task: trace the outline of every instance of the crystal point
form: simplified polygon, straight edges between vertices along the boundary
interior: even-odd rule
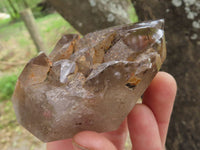
[[[49,56],[42,53],[28,62],[24,69],[19,77],[12,99],[18,122],[42,141],[47,142],[69,138],[71,138],[77,133],[84,130],[90,130],[98,132],[104,132],[116,130],[128,114],[149,85],[156,74],[159,70],[166,56],[165,40],[164,35],[164,20],[154,20],[135,24],[118,26],[90,33],[80,39],[78,35],[67,35],[63,36]]]

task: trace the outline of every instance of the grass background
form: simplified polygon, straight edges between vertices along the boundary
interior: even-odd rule
[[[12,94],[17,77],[20,73],[25,64],[29,60],[33,57],[37,55],[36,47],[35,47],[31,38],[25,27],[24,23],[21,21],[11,24],[9,19],[5,20],[0,20],[0,101],[4,100],[9,99]],[[63,34],[72,33],[78,33],[71,26],[68,22],[65,21],[59,14],[55,13],[56,14],[51,14],[36,20],[38,26],[42,37],[46,46],[45,52],[48,53],[51,51],[56,43]]]

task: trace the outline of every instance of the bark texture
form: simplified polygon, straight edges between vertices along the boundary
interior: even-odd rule
[[[176,99],[175,106],[170,125],[167,141],[167,146],[168,150],[199,150],[200,148],[200,105],[200,40],[200,0],[168,0],[170,1],[162,0],[132,0],[136,9],[138,16],[140,21],[145,20],[161,18],[165,18],[166,24],[165,28],[166,32],[166,35],[168,54],[167,60],[164,65],[162,69],[172,74],[176,78],[178,85],[178,94]]]
[[[130,23],[129,14],[129,7],[131,10],[132,6],[130,0],[122,0],[124,1],[118,0],[48,0],[55,8],[65,19],[71,23],[74,28],[84,35],[86,33],[105,28],[121,24]]]

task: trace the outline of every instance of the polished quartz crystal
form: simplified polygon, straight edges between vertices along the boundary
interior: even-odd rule
[[[141,96],[159,70],[166,56],[166,52],[164,34],[163,28],[164,24],[164,20],[154,20],[135,24],[118,26],[90,33],[81,38],[77,35],[72,34],[63,36],[49,56],[44,53],[40,53],[37,57],[31,59],[25,67],[18,79],[12,99],[18,122],[42,141],[47,142],[69,138],[73,137],[77,133],[84,130],[90,130],[99,132],[103,132],[116,130]]]

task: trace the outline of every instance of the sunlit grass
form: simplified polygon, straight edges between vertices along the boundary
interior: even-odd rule
[[[16,116],[15,116],[13,108],[12,103],[11,101],[5,101],[4,104],[3,110],[2,108],[0,112],[4,115],[1,115],[0,118],[0,123],[1,121],[0,125],[0,129],[2,129],[6,127],[8,127],[12,128],[16,126]]]
[[[8,21],[1,22],[0,33],[0,61],[13,62],[17,64],[13,66],[8,66],[0,63],[0,71],[6,72],[10,70],[10,68],[14,69],[20,67],[20,68],[24,66],[25,65],[17,65],[22,63],[23,62],[21,61],[26,62],[31,58],[37,55],[37,51],[35,46],[23,22],[19,21],[15,23],[11,23],[7,20]],[[36,17],[36,22],[40,33],[44,42],[46,49],[44,50],[47,54],[48,53],[52,50],[56,43],[61,37],[64,34],[71,33],[75,33],[76,31],[72,28],[70,24],[63,19],[59,14],[55,13],[43,17],[37,18]]]
[[[4,72],[7,72],[10,68],[15,68],[15,72],[16,72],[16,68],[21,68],[18,70],[22,70],[20,69],[25,65],[17,65],[17,63],[21,64],[22,61],[26,62],[37,54],[36,49],[32,40],[23,22],[21,21],[14,23],[10,24],[10,19],[7,19],[3,21],[1,19],[0,23],[0,27],[1,25],[0,32],[1,49],[0,52],[0,61],[7,62],[16,62],[16,65],[12,66],[4,64],[0,64],[0,71],[2,70],[4,73],[4,75],[0,77],[0,101],[2,101],[10,98],[14,89],[15,83],[17,79],[17,75],[10,72],[11,76]],[[55,13],[41,18],[37,18],[36,21],[37,24],[46,46],[47,47],[46,52],[50,52],[53,48],[56,42],[60,39],[62,35],[67,33],[70,32],[75,32],[75,31],[68,22],[65,21],[59,14]]]
[[[0,102],[4,100],[6,100],[10,99],[13,93],[16,81],[17,81],[17,75],[13,74],[11,75],[5,75],[1,77],[0,78]]]
[[[11,18],[6,18],[8,19],[0,19],[0,27],[4,26],[5,25],[9,24],[9,23],[11,20]]]
[[[138,22],[138,17],[136,13],[135,8],[131,6],[128,10],[129,17],[132,23],[134,23]]]

